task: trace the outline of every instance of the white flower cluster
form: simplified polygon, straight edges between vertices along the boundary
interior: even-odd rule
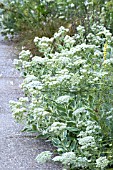
[[[36,108],[33,109],[34,115],[36,115],[36,118],[40,117],[44,117],[48,115],[50,115],[50,113],[46,111],[42,108],[38,108],[40,107]]]
[[[36,76],[32,75],[27,75],[22,84],[21,83],[21,88],[25,91],[29,92],[27,93],[31,92],[33,94],[34,91],[36,94],[36,90],[38,93],[38,91],[43,89],[43,83],[42,83],[39,81],[38,81]]]
[[[95,134],[93,135],[98,134],[99,134],[101,130],[101,127],[94,121],[87,120],[86,125],[86,132],[84,132],[88,135]]]
[[[60,104],[68,103],[71,98],[71,96],[65,95],[66,96],[61,96],[57,98],[56,102]]]
[[[23,61],[22,64],[22,68],[25,69],[31,68],[32,64],[32,63],[27,61]]]
[[[88,112],[86,107],[80,107],[80,108],[73,110],[75,111],[71,114],[74,116],[76,120],[76,126],[79,128],[86,127],[87,123],[87,119],[88,120],[90,116],[90,112]]]
[[[107,41],[109,42],[111,39],[112,35],[113,34],[109,32],[111,31],[107,30],[104,26],[103,31],[99,32],[98,35],[104,34],[106,38]]]
[[[62,164],[67,165],[72,165],[70,164],[75,165],[73,166],[79,168],[83,168],[87,167],[88,163],[88,161],[86,157],[76,157],[75,153],[73,152],[65,152],[67,153],[63,153],[61,156],[57,156],[53,158],[53,162],[54,161],[62,162]]]
[[[32,59],[33,62],[37,64],[45,64],[46,60],[46,58],[43,58],[38,56],[34,56]]]
[[[72,114],[75,116],[79,116],[80,113],[85,113],[86,112],[86,108],[84,107],[83,107],[76,109]]]
[[[61,41],[63,37],[64,38],[66,34],[69,30],[70,29],[67,29],[62,26],[60,27],[58,32],[54,34],[54,39],[59,40],[61,39]]]
[[[54,132],[56,134],[66,129],[67,125],[66,123],[54,122],[49,128],[49,132]]]
[[[76,158],[75,167],[80,168],[86,168],[88,165],[88,159],[85,157],[78,157]]]
[[[85,136],[87,137],[79,138],[78,137],[78,141],[81,146],[81,149],[87,149],[89,147],[93,148],[96,147],[96,143],[94,137],[90,136]]]
[[[42,52],[46,55],[45,56],[52,50],[51,47],[52,44],[54,39],[52,38],[45,37],[39,38],[40,37],[35,37],[34,41],[36,46],[40,47],[40,52]]]
[[[66,48],[70,48],[74,46],[73,45],[75,44],[75,39],[74,38],[69,36],[70,35],[66,35],[64,39],[64,44]]]
[[[22,64],[22,60],[14,59],[13,64],[15,65],[19,65],[19,63]]]
[[[26,97],[20,97],[19,101],[18,102],[10,100],[9,102],[11,107],[12,113],[13,111],[13,116],[16,120],[18,122],[22,122],[25,118],[26,117],[25,113],[27,112],[26,103],[28,102],[28,98]]]
[[[76,159],[76,156],[74,152],[65,152],[67,153],[63,153],[61,156],[57,156],[53,158],[53,161],[59,161],[63,163],[61,164],[68,165],[75,163]]]
[[[107,166],[109,162],[109,160],[105,157],[107,156],[102,156],[104,157],[98,157],[100,158],[96,159],[96,167],[101,168],[101,170],[103,170],[106,166],[107,168]]]
[[[37,77],[33,75],[29,75],[29,74],[25,77],[24,81],[25,83],[29,83],[33,81],[37,80]]]
[[[83,26],[79,25],[77,28],[77,31],[80,32],[84,33],[85,32],[85,28]]]
[[[20,102],[25,103],[29,101],[28,97],[20,97],[19,100]]]
[[[36,159],[38,163],[44,163],[50,160],[52,155],[53,154],[49,151],[45,151],[43,152],[42,152],[38,155],[37,155]]]
[[[28,50],[24,50],[24,49],[20,52],[19,57],[19,59],[23,60],[28,61],[32,56],[31,52]]]
[[[26,88],[30,89],[28,90],[32,89],[36,89],[41,90],[43,88],[43,84],[41,82],[37,81],[33,81],[31,82],[27,84],[26,83]]]
[[[85,131],[83,131],[81,130],[78,136],[79,137],[86,137],[92,135],[100,134],[101,132],[101,128],[95,121],[87,120],[86,119],[85,126]],[[101,137],[100,138],[101,140]]]
[[[53,42],[53,38],[44,37],[40,38],[39,37],[35,37],[34,42],[36,43],[40,42],[45,43],[52,43]]]
[[[112,63],[113,66],[113,58],[109,58],[111,59],[106,59],[103,63],[103,65],[108,65],[109,67]]]
[[[99,44],[105,44],[103,43],[108,42],[110,45],[113,41],[113,39],[112,35],[109,30],[107,30],[104,26],[100,25],[102,26],[95,24],[93,24],[91,28],[92,29],[92,33],[89,33],[87,37],[88,41],[91,43],[93,43],[99,46],[101,45]],[[105,37],[102,36],[103,34],[104,36]]]

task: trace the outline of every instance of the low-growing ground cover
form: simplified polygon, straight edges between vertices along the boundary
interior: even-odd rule
[[[51,38],[45,37],[40,38],[35,36],[34,42],[41,54],[41,56],[35,56],[28,50],[23,49],[19,55],[19,59],[14,59],[14,64],[21,73],[24,78],[23,82],[21,85],[26,97],[21,97],[18,102],[10,101],[11,106],[14,118],[19,122],[25,125],[24,131],[37,132],[39,136],[44,137],[52,142],[52,144],[56,147],[57,155],[53,157],[53,154],[49,151],[44,152],[37,156],[37,161],[43,163],[51,159],[54,161],[59,161],[64,165],[64,169],[68,169],[72,170],[77,169],[90,169],[103,170],[112,167],[113,163],[113,108],[112,104],[113,96],[112,94],[113,90],[113,77],[112,73],[113,69],[113,38],[111,33],[102,25],[92,24],[91,31],[85,38],[84,34],[85,30],[83,26],[77,27],[77,33],[72,36],[67,35],[69,30],[61,26],[58,31]]]

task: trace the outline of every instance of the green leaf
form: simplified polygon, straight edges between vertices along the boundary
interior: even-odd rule
[[[57,138],[52,138],[52,142],[55,146],[59,146],[61,143],[61,141]]]
[[[65,128],[71,132],[78,132],[79,131],[78,128],[70,127]]]
[[[74,139],[71,144],[70,146],[70,150],[73,151],[76,149],[76,143],[77,143],[75,139]]]

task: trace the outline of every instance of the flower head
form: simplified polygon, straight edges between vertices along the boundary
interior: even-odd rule
[[[108,165],[109,161],[106,157],[106,156],[102,157],[99,157],[96,161],[96,167],[103,169],[102,170]]]
[[[37,162],[40,163],[45,163],[45,162],[50,160],[52,155],[53,154],[49,151],[45,151],[39,154],[38,155],[36,158]]]

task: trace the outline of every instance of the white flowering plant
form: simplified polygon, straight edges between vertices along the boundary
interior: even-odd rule
[[[19,59],[14,60],[14,63],[18,70],[20,70],[24,79],[21,85],[26,97],[20,98],[18,102],[10,101],[13,114],[13,116],[17,121],[25,124],[25,131],[36,132],[40,135],[49,139],[56,148],[58,155],[51,158],[52,155],[49,151],[37,156],[37,161],[45,162],[45,161],[50,159],[61,162],[64,165],[65,169],[75,170],[76,169],[94,169],[103,170],[108,167],[112,167],[113,163],[113,108],[112,104],[113,98],[113,73],[113,38],[111,32],[104,27],[105,26],[93,24],[90,32],[86,38],[83,34],[85,28],[81,26],[77,27],[78,32],[73,36],[68,36],[68,29],[61,27],[58,32],[56,32],[52,38],[44,37],[41,38],[35,37],[34,41],[36,46],[43,55],[43,57],[37,56],[33,56],[30,51],[22,50],[19,56]]]

